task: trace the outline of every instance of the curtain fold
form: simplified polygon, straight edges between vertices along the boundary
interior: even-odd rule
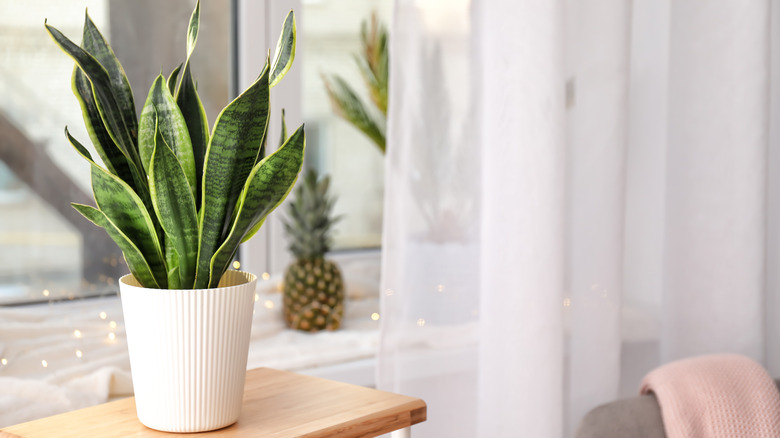
[[[691,0],[478,1],[396,0],[391,45],[391,73],[383,252],[381,338],[377,375],[378,387],[421,397],[429,404],[429,420],[414,431],[430,437],[571,437],[583,415],[598,405],[636,394],[642,376],[662,363],[703,353],[735,352],[760,361],[778,378],[780,346],[777,342],[778,277],[771,265],[777,262],[777,161],[777,55],[780,0],[707,4]]]
[[[704,7],[693,1],[671,3],[666,214],[664,308],[664,329],[662,341],[662,359],[666,361],[691,355],[727,351],[744,354],[759,362],[764,358],[763,312],[764,266],[766,231],[766,161],[768,133],[769,1],[726,2],[715,7]]]
[[[559,436],[563,423],[549,419],[562,417],[563,373],[563,316],[561,310],[564,279],[564,200],[565,138],[561,127],[564,122],[564,2],[556,0],[544,2],[525,2],[485,1],[474,4],[479,40],[474,57],[481,68],[478,94],[480,113],[476,118],[482,130],[472,153],[479,156],[482,165],[480,218],[481,224],[480,296],[478,398],[478,430],[481,436],[510,436],[521,431],[524,436]]]
[[[619,388],[621,351],[620,311],[622,302],[625,199],[625,169],[628,141],[628,115],[630,20],[630,3],[622,0],[587,0],[567,2],[567,86],[569,92],[566,128],[567,138],[567,271],[569,280],[564,293],[564,310],[570,319],[569,331],[565,334],[568,341],[569,407],[568,424],[575,422],[595,405],[613,400]]]

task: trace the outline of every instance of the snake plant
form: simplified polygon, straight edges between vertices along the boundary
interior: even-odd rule
[[[152,84],[139,118],[136,113],[132,90],[123,69],[104,38],[86,13],[81,47],[48,24],[44,24],[52,39],[76,62],[72,77],[73,91],[81,106],[84,121],[91,140],[103,164],[98,164],[83,145],[70,135],[66,126],[65,135],[74,148],[90,164],[92,185],[96,206],[72,204],[79,213],[105,230],[121,249],[131,273],[144,287],[164,289],[198,289],[215,287],[235,256],[238,246],[256,233],[269,213],[282,203],[291,190],[301,169],[305,144],[303,125],[288,137],[283,135],[279,149],[265,157],[270,109],[269,90],[278,84],[290,68],[295,55],[296,30],[293,11],[286,16],[273,61],[267,56],[264,68],[253,84],[224,108],[210,130],[191,69],[190,61],[198,36],[200,5],[198,1],[189,21],[185,62],[166,77],[158,76]]]

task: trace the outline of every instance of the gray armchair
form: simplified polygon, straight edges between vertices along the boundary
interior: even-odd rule
[[[590,411],[584,418],[577,429],[575,438],[666,438],[660,408],[655,396],[651,394],[612,402],[598,407]],[[780,378],[774,381],[780,389]]]

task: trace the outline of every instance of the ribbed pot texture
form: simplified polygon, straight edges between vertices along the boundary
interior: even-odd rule
[[[255,288],[257,280],[255,275],[237,271],[226,271],[218,288],[194,290],[145,289],[130,275],[122,277],[119,282],[138,417],[143,424],[153,429],[170,432],[201,432],[225,427],[237,421],[241,411],[252,318]]]

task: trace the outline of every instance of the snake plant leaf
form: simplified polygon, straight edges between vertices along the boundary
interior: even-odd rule
[[[93,96],[91,84],[77,65],[73,70],[71,85],[75,96],[81,107],[84,122],[88,133],[97,152],[107,169],[129,184],[134,185],[131,171],[127,159],[118,148],[106,130],[99,113]]]
[[[186,122],[167,85],[164,77],[159,75],[151,87],[141,115],[139,138],[139,152],[144,168],[148,173],[158,133],[164,138],[166,143],[175,155],[184,172],[188,184],[194,197],[196,192],[195,161],[193,155],[193,150]]]
[[[169,270],[168,274],[169,282],[169,289],[181,289],[181,285],[178,283],[176,283],[180,281],[179,266],[175,266]]]
[[[67,38],[57,29],[45,23],[47,30],[53,39],[76,63],[82,70],[91,83],[96,105],[107,131],[128,161],[136,187],[140,192],[145,186],[145,178],[136,147],[136,139],[125,122],[125,118],[112,92],[111,80],[107,71],[93,56]]]
[[[198,249],[198,222],[194,198],[184,171],[176,156],[167,143],[162,129],[158,129],[155,135],[156,141],[149,174],[150,190],[156,215],[165,233],[166,239],[166,245],[169,241],[175,251],[179,266],[180,288],[192,288],[195,280],[197,253]]]
[[[185,120],[191,142],[194,162],[195,188],[195,200],[201,199],[204,158],[209,141],[209,128],[206,113],[197,91],[197,86],[192,76],[190,61],[196,45],[199,30],[200,14],[200,1],[198,0],[189,21],[187,43],[187,55],[180,85],[175,94],[175,98]]]
[[[385,153],[385,129],[382,122],[371,116],[363,103],[345,80],[338,76],[333,76],[331,81],[323,77],[325,84],[327,93],[330,99],[334,111],[340,116],[352,124],[367,136]]]
[[[280,139],[279,143],[278,148],[280,148],[284,145],[287,140],[287,128],[285,118],[285,111],[283,108],[281,111],[281,128]],[[263,219],[256,224],[247,232],[245,236],[240,243],[243,243],[251,239],[259,230],[262,226],[265,220]],[[264,151],[264,146],[262,152],[261,150],[262,158],[260,159],[265,158]]]
[[[247,240],[247,235],[251,232],[256,232],[255,227],[259,224],[277,207],[282,203],[294,186],[302,166],[305,147],[304,127],[300,126],[290,137],[285,144],[263,160],[254,167],[241,194],[237,217],[231,229],[228,237],[215,254],[210,263],[210,287],[218,283],[223,273],[227,269],[238,246],[241,242]]]
[[[138,130],[138,123],[133,95],[129,81],[122,67],[108,43],[94,24],[85,10],[85,21],[83,29],[83,36],[82,47],[100,63],[108,74],[110,81],[110,90],[115,99],[124,123],[128,130],[134,145]]]
[[[288,133],[287,131],[287,127],[285,117],[285,111],[283,108],[281,111],[281,123],[280,138],[279,142],[278,147],[281,147],[286,142]]]
[[[254,165],[267,132],[270,106],[268,81],[269,75],[269,66],[267,61],[263,74],[245,91],[222,110],[216,121],[206,154],[201,214],[200,233],[201,244],[199,249],[196,288],[208,288],[210,260],[226,236],[233,218],[235,217],[232,213],[242,189]]]
[[[169,76],[167,82],[168,87],[171,94],[176,95],[176,87],[178,79],[179,74],[183,65],[183,62],[173,70]]]
[[[130,271],[135,278],[143,287],[160,289],[166,287],[157,283],[149,265],[141,252],[126,235],[113,224],[103,212],[91,206],[75,203],[71,203],[72,207],[90,221],[96,225],[104,228],[111,238],[116,242],[123,254]]]
[[[66,137],[79,154],[89,162],[91,169],[92,186],[95,200],[99,208],[124,235],[129,238],[140,251],[151,268],[157,284],[165,287],[166,283],[164,266],[161,247],[154,224],[148,211],[140,198],[128,184],[95,163],[86,148],[71,135],[66,128],[65,133]]]
[[[98,208],[137,246],[148,262],[156,279],[159,284],[165,284],[165,272],[160,243],[152,220],[142,201],[128,185],[92,162],[91,174],[93,191]]]
[[[275,51],[274,61],[270,78],[270,87],[276,86],[291,68],[295,56],[296,44],[296,25],[293,11],[291,10],[286,17],[282,29]]]
[[[193,80],[189,63],[187,63],[176,98],[176,102],[185,121],[191,144],[194,165],[195,199],[201,199],[204,158],[209,140],[209,129],[207,117],[201,100],[198,94],[194,80]]]
[[[81,156],[87,160],[90,164],[95,162],[87,149],[77,140],[70,134],[67,125],[64,130],[65,135],[71,144]]]
[[[175,247],[170,239],[165,239],[165,257],[166,263],[169,268],[167,277],[168,281],[168,289],[181,289],[181,281],[179,261],[179,257]]]
[[[200,18],[200,0],[197,0],[195,8],[192,13],[190,19],[188,26],[187,43],[187,58],[189,58],[194,50],[197,40],[199,28]]]

